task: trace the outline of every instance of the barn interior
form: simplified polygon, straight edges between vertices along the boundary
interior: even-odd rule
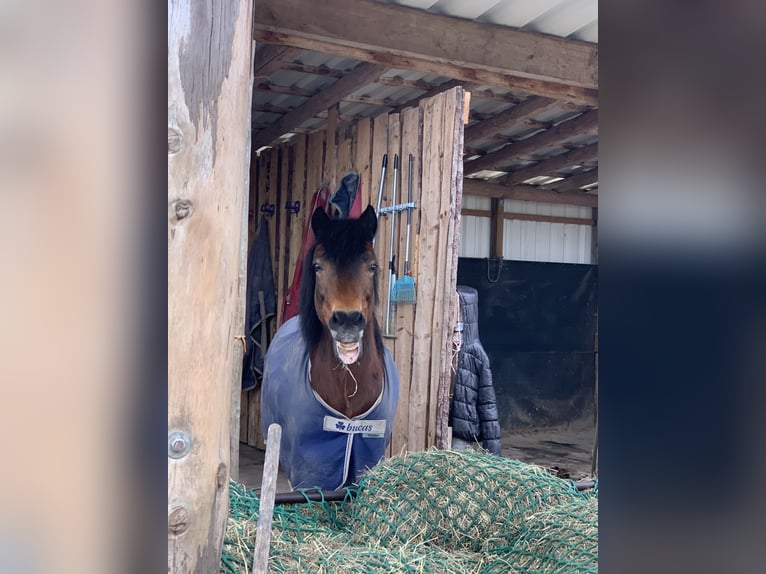
[[[314,192],[325,183],[334,192],[347,172],[359,173],[363,200],[374,205],[383,179],[382,206],[403,203],[406,157],[414,156],[418,207],[414,214],[413,275],[419,290],[415,304],[395,311],[396,338],[385,341],[395,353],[404,384],[391,454],[450,444],[445,415],[444,381],[450,378],[449,365],[439,353],[449,346],[454,321],[454,284],[470,286],[479,292],[479,333],[490,360],[502,432],[503,455],[544,466],[560,476],[576,480],[597,475],[598,313],[598,17],[596,0],[484,0],[473,2],[434,0],[301,2],[297,0],[260,0],[255,2],[248,229],[251,242],[259,225],[267,225],[277,306],[269,328],[273,332],[282,321],[281,303],[291,285]],[[233,452],[232,475],[251,488],[260,484],[264,448],[257,388],[234,394]],[[403,261],[404,218],[399,217],[393,239],[399,261]],[[393,154],[402,158],[397,195],[393,195]],[[386,261],[391,238],[383,236],[375,247],[380,261]],[[382,154],[388,154],[388,169],[382,173]],[[423,339],[434,330],[434,340]]]

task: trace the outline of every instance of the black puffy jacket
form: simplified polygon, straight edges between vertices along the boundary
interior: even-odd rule
[[[450,414],[450,421],[453,436],[469,442],[480,442],[483,448],[495,455],[500,455],[500,432],[496,399],[489,359],[479,339],[478,322],[478,292],[471,287],[457,286],[460,302],[461,316],[463,324],[462,344],[458,357],[458,362]]]

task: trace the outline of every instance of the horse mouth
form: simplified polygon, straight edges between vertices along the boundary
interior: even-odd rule
[[[361,354],[362,348],[362,340],[353,342],[342,342],[334,339],[334,347],[337,358],[344,364],[349,365],[357,362]]]

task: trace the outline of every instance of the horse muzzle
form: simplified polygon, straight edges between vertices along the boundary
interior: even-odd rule
[[[334,311],[330,317],[329,326],[333,340],[333,344],[336,357],[342,362],[346,364],[352,364],[358,361],[362,354],[362,340],[366,324],[366,320],[363,314],[359,312]]]

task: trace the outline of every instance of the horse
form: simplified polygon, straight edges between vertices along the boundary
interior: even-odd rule
[[[372,245],[377,228],[377,217],[373,207],[369,205],[359,218],[331,219],[323,209],[316,209],[310,219],[316,242],[306,252],[299,294],[299,314],[285,322],[278,330],[265,355],[261,397],[261,422],[265,437],[270,424],[276,422],[282,426],[280,461],[287,473],[291,488],[316,488],[335,490],[358,482],[359,476],[382,459],[391,438],[392,425],[398,399],[399,377],[392,355],[384,346],[375,310],[379,303],[378,284],[378,267]]]

